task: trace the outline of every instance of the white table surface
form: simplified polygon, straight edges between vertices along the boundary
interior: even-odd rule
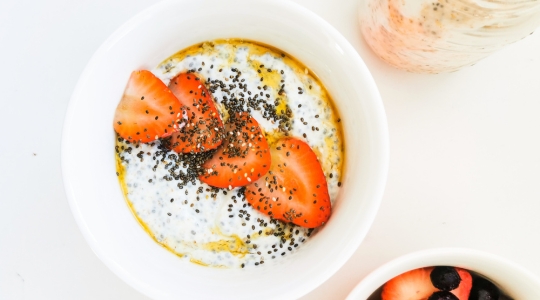
[[[409,252],[432,247],[455,246],[484,250],[507,258],[540,275],[540,32],[504,49],[472,67],[456,73],[441,75],[416,75],[393,69],[376,58],[361,39],[356,16],[358,0],[294,0],[324,18],[348,39],[364,59],[378,84],[388,117],[391,149],[389,174],[386,191],[377,217],[364,242],[344,267],[326,282],[301,299],[342,299],[368,273],[389,260]],[[136,13],[153,4],[156,0],[25,0],[1,0],[0,5],[0,129],[2,133],[0,155],[0,299],[148,299],[119,279],[95,256],[83,238],[72,216],[63,188],[60,164],[60,146],[63,121],[70,96],[81,72],[95,50],[118,27]]]

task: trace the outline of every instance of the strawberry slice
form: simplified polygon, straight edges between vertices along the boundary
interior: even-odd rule
[[[433,293],[441,291],[433,285],[430,275],[434,267],[426,267],[409,271],[393,278],[384,285],[381,296],[381,300],[419,300],[428,299]],[[472,286],[472,278],[469,272],[460,268],[455,268],[460,277],[459,285],[454,289],[449,292],[453,294],[460,300],[468,300],[470,291]]]
[[[276,219],[293,223],[302,227],[313,228],[324,224],[328,220],[331,213],[331,204],[326,179],[316,155],[307,143],[294,138],[284,138],[277,141],[271,148],[272,163],[269,172],[251,185],[246,186],[245,197],[254,208]]]
[[[210,93],[207,90],[199,75],[192,73],[181,73],[171,80],[169,84],[170,89],[180,102],[186,114],[182,115],[179,131],[172,136],[171,143],[174,151],[185,153],[195,153],[216,148],[221,145],[223,136],[223,124]]]
[[[429,267],[427,268],[422,268],[409,271],[395,277],[386,283],[383,287],[381,298],[383,300],[418,300],[427,299],[435,292],[440,291],[431,283],[430,274],[434,267]]]
[[[116,109],[113,125],[115,131],[123,138],[131,142],[140,142],[145,143],[171,135],[176,130],[174,122],[178,119],[177,115],[181,113],[180,104],[178,100],[162,81],[149,71],[145,70],[133,71],[124,92],[124,93]]]
[[[257,121],[247,113],[245,112],[231,116],[225,125],[225,131],[226,135],[224,142],[211,159],[206,162],[203,166],[206,172],[199,177],[201,181],[215,187],[226,188],[238,187],[247,185],[256,180],[267,173],[270,167],[271,160],[269,147],[267,141],[262,132]]]
[[[459,268],[455,268],[459,275],[461,279],[459,286],[455,289],[451,291],[458,299],[463,300],[467,300],[469,299],[469,295],[472,287],[472,277],[470,273],[466,270]]]

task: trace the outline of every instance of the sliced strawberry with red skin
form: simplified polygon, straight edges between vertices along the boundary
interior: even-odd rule
[[[171,141],[171,145],[174,151],[181,153],[195,153],[216,148],[221,145],[223,137],[223,124],[220,116],[216,108],[211,95],[206,88],[203,81],[200,76],[194,73],[181,73],[170,81],[169,87],[173,94],[177,97],[186,113],[187,114],[181,116],[178,133],[173,134]]]
[[[450,292],[454,294],[458,299],[463,300],[467,300],[469,299],[469,295],[472,287],[472,276],[467,270],[459,268],[455,268],[459,275],[461,279],[461,281],[458,287]]]
[[[256,209],[274,218],[287,222],[291,222],[302,227],[313,228],[323,225],[329,219],[331,212],[331,204],[326,179],[316,155],[307,143],[294,138],[281,138],[271,148],[271,156],[272,162],[269,172],[251,185],[246,186],[245,195],[248,202]]]
[[[247,185],[257,180],[269,171],[271,160],[269,146],[256,120],[246,112],[232,115],[225,125],[225,138],[223,143],[211,159],[206,162],[203,166],[206,172],[199,177],[201,181],[215,187],[226,188],[238,187]]]
[[[131,142],[138,142],[147,143],[151,141],[171,135],[176,130],[174,122],[178,119],[177,115],[181,112],[180,103],[178,100],[162,81],[149,71],[145,70],[141,70],[132,72],[122,97],[116,109],[113,125],[115,131],[123,138]]]
[[[434,287],[431,281],[430,276],[433,267],[428,267],[426,268],[421,268],[409,271],[395,277],[387,282],[383,287],[381,298],[383,300],[423,300],[427,299],[435,292],[440,291],[435,287]]]

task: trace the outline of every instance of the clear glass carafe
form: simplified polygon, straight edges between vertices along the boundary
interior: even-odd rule
[[[360,10],[360,25],[365,40],[378,56],[393,66],[412,72],[429,73],[451,72],[473,64],[497,50],[529,35],[540,25],[540,0],[366,0]]]

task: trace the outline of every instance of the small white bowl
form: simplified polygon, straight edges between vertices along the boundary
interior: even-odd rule
[[[350,257],[363,240],[377,212],[386,180],[388,160],[388,134],[385,114],[377,88],[367,68],[355,50],[336,30],[315,14],[289,1],[216,0],[194,1],[163,1],[137,15],[114,33],[97,51],[85,69],[73,93],[64,124],[62,151],[62,165],[65,188],[73,214],[83,234],[96,255],[117,275],[142,293],[157,299],[197,298],[210,299],[269,299],[297,298],[309,292],[333,275]],[[114,112],[132,70],[154,67],[177,51],[194,44],[219,38],[242,38],[262,42],[279,48],[297,58],[318,75],[329,91],[341,116],[344,132],[346,160],[343,184],[330,220],[323,229],[293,255],[284,258],[281,263],[248,270],[215,269],[184,262],[154,242],[137,222],[125,203],[115,174],[114,133],[112,126]]]
[[[540,299],[540,279],[530,272],[516,264],[498,256],[481,251],[459,248],[435,248],[412,253],[398,258],[391,261],[378,268],[363,279],[351,292],[346,299],[349,300],[366,300],[389,280],[401,274],[414,269],[432,266],[454,266],[466,269],[474,272],[487,278],[499,287],[501,292],[513,299]]]

